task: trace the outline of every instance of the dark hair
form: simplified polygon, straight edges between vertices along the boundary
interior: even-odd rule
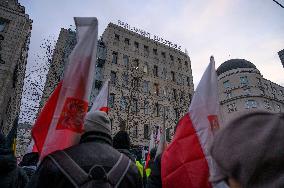
[[[152,148],[150,152],[150,158],[153,159],[154,159],[157,151],[157,150],[156,146],[155,148]]]
[[[125,131],[120,131],[114,136],[113,141],[113,147],[116,149],[125,149],[129,150],[130,148],[130,139],[128,133]]]

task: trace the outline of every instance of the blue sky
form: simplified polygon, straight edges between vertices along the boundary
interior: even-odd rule
[[[29,55],[28,64],[28,71],[35,64],[36,56],[42,53],[39,47],[43,40],[51,36],[57,38],[61,27],[66,28],[73,24],[73,17],[78,16],[94,16],[98,18],[99,22],[99,35],[101,35],[109,22],[117,23],[117,20],[125,21],[133,26],[143,29],[153,34],[158,35],[182,46],[182,50],[186,48],[191,59],[194,83],[196,88],[202,74],[209,62],[209,56],[214,55],[216,63],[216,68],[225,61],[232,58],[243,58],[248,60],[255,64],[265,78],[284,86],[284,69],[277,54],[277,52],[284,48],[284,9],[277,5],[271,0],[157,0],[150,0],[146,1],[136,0],[122,0],[118,1],[110,0],[32,0],[19,0],[20,3],[26,7],[26,11],[30,16],[33,21],[33,25]],[[284,0],[278,1],[284,4]]]

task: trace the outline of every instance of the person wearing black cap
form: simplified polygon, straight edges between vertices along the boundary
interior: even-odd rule
[[[142,181],[138,173],[138,171],[135,165],[131,160],[120,153],[112,147],[111,128],[109,117],[105,112],[98,111],[94,112],[90,112],[86,115],[84,125],[85,132],[82,136],[79,144],[63,150],[61,151],[57,151],[45,157],[41,164],[34,175],[31,181],[27,187],[36,187],[45,188],[50,187],[54,188],[61,187],[102,187],[106,186],[115,187],[142,187]]]
[[[125,131],[120,131],[114,136],[113,141],[113,147],[130,158],[134,163],[135,161],[135,157],[131,154],[129,150],[130,150],[130,139],[128,133]]]

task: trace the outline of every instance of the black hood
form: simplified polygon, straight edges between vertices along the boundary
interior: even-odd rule
[[[17,167],[16,158],[14,155],[12,150],[10,149],[6,149],[0,148],[0,174],[7,173],[13,170]]]
[[[22,160],[19,164],[19,166],[37,166],[37,164],[39,160],[39,154],[36,152],[30,152],[32,153],[28,153],[24,155]]]

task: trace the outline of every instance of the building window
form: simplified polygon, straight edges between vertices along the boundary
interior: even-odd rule
[[[190,77],[186,77],[187,81],[187,86],[190,86]]]
[[[181,69],[182,65],[181,60],[182,59],[178,58],[178,69]]]
[[[228,110],[228,114],[229,113],[237,111],[237,108],[235,103],[232,103],[227,105]]]
[[[120,102],[120,110],[126,110],[127,106],[127,102],[126,97],[122,96]]]
[[[171,129],[170,128],[166,128],[166,141],[169,142],[171,141],[170,132]]]
[[[149,81],[145,81],[144,79],[143,86],[143,92],[145,93],[149,93]]]
[[[175,72],[173,71],[171,71],[171,80],[175,82],[176,78],[175,80]]]
[[[178,120],[179,118],[179,113],[178,108],[175,108],[174,111],[175,115],[175,119]]]
[[[173,96],[174,100],[177,100],[177,93],[176,89],[173,89]]]
[[[273,98],[276,98],[276,93],[277,93],[276,89],[272,87],[272,92]]]
[[[123,62],[125,66],[127,66],[129,62],[129,57],[127,55],[123,55]]]
[[[159,95],[159,84],[155,83],[154,82],[155,93],[158,97]]]
[[[132,101],[132,107],[131,105],[132,109],[131,107],[132,112],[136,114],[137,116],[138,108],[138,100],[135,98],[133,98]]]
[[[138,137],[138,128],[137,123],[136,121],[134,128],[133,137],[136,138]]]
[[[119,35],[117,34],[115,34],[115,40],[118,41],[119,41]]]
[[[128,85],[128,75],[127,74],[123,74],[123,81],[122,85],[123,87],[127,87]]]
[[[170,60],[173,61],[174,61],[174,59],[173,55],[170,55]]]
[[[153,73],[155,77],[158,77],[158,66],[154,65]]]
[[[7,22],[0,18],[0,32],[3,32],[7,24]]]
[[[136,59],[134,61],[134,68],[137,69],[139,68],[139,61],[140,60]]]
[[[109,107],[112,108],[114,107],[115,95],[116,94],[111,93],[109,96]]]
[[[167,97],[167,87],[165,85],[163,92],[164,96]]]
[[[223,82],[223,85],[225,89],[229,89],[231,86],[230,82],[228,81],[230,80],[227,80]]]
[[[144,66],[143,70],[145,74],[148,74],[148,64],[147,61],[144,65]]]
[[[139,48],[139,43],[138,42],[134,42],[135,51],[136,50],[140,49]]]
[[[283,96],[283,91],[281,90],[279,90],[279,95],[282,96]]]
[[[117,84],[116,83],[116,72],[112,71],[111,70],[110,77],[110,83],[113,85]]]
[[[240,82],[242,86],[248,85],[248,80],[247,76],[243,76],[241,77],[240,78]]]
[[[257,102],[254,100],[246,100],[245,104],[245,108],[248,109],[253,108],[257,108]]]
[[[156,55],[157,55],[157,49],[153,49],[153,54]]]
[[[124,42],[125,46],[129,46],[130,44],[130,40],[127,38],[125,38]]]
[[[117,52],[113,52],[112,55],[113,55],[112,62],[113,64],[117,64],[118,53]]]
[[[144,52],[147,56],[149,53],[149,47],[145,45],[144,46]]]
[[[163,78],[166,79],[167,79],[167,72],[166,68],[163,68]]]
[[[165,52],[161,52],[162,57],[165,58],[166,58],[166,56]]]
[[[186,61],[185,60],[184,64],[187,68],[188,66],[188,62]]]
[[[158,103],[155,103],[154,110],[154,115],[155,113],[156,117],[159,117],[160,113],[159,115],[160,109],[160,107]]]
[[[144,114],[147,115],[149,114],[149,102],[145,100],[144,103]]]
[[[150,125],[146,124],[144,126],[144,139],[149,139],[149,126]]]

